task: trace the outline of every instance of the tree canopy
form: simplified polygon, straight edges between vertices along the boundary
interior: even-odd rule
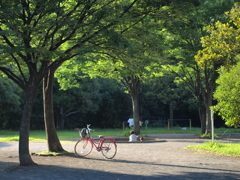
[[[52,80],[55,70],[65,61],[88,52],[92,52],[99,44],[106,43],[111,32],[114,32],[113,26],[127,21],[132,23],[126,24],[125,29],[127,29],[137,22],[154,8],[152,4],[145,4],[145,1],[137,0],[127,1],[123,0],[119,1],[105,0],[101,1],[61,0],[38,0],[26,1],[10,0],[8,1],[2,1],[0,5],[0,18],[1,22],[0,26],[1,56],[0,70],[21,87],[25,91],[26,97],[26,101],[21,121],[20,130],[19,155],[21,165],[29,165],[34,164],[29,154],[29,129],[33,105],[37,95],[37,87],[43,80],[45,87],[52,87]],[[52,102],[52,98],[44,98],[49,101],[43,105],[47,105]],[[51,115],[54,113],[49,111],[48,114]],[[46,121],[52,125],[54,122]]]
[[[239,10],[240,10],[239,3],[235,3],[230,11],[225,12],[226,17],[225,22],[218,21],[213,25],[207,26],[206,29],[209,34],[201,38],[201,41],[203,48],[202,50],[199,50],[195,58],[199,65],[204,69],[209,69],[209,67],[214,70],[215,77],[210,79],[212,83],[212,86],[215,85],[216,79],[219,75],[218,69],[223,66],[228,69],[237,63],[238,59],[237,57],[239,53],[240,48],[239,43],[240,36],[239,31],[240,23],[239,19],[240,15]],[[220,110],[220,113],[227,122],[228,125],[236,125],[236,121],[234,122],[232,116],[228,113],[234,109],[230,108],[227,115],[226,109],[224,109],[228,107],[223,108],[223,104],[224,102],[222,98],[219,93],[223,87],[220,85],[215,96],[220,100],[220,104],[216,106],[216,109]],[[228,80],[220,76],[221,81]],[[222,110],[218,109],[222,106]],[[230,119],[226,120],[227,116]],[[228,73],[225,77],[230,75]],[[228,98],[231,99],[232,96]],[[224,104],[227,105],[227,103]]]
[[[239,11],[240,11],[239,3],[235,3],[233,8],[229,11],[225,12],[226,16],[227,16],[228,20],[226,23],[218,21],[212,26],[211,25],[206,27],[206,31],[210,34],[201,38],[201,42],[203,47],[203,49],[199,51],[195,58],[198,62],[203,68],[205,67],[214,66],[215,68],[216,69],[223,65],[226,66],[236,64],[235,57],[238,53],[240,48],[239,44],[240,38],[239,30],[240,26],[240,15]]]
[[[217,82],[218,85],[214,94],[214,98],[216,99],[218,103],[213,108],[225,121],[226,125],[236,127],[234,128],[240,127],[240,110],[239,112],[240,106],[239,107],[240,101],[240,81],[239,83],[240,75],[240,63],[238,63],[238,64],[232,67],[231,70],[222,67],[219,71],[220,75],[221,74]]]
[[[34,103],[37,96],[38,87],[43,81],[44,113],[44,117],[50,117],[51,121],[46,120],[45,122],[54,125],[53,113],[52,108],[52,92],[54,73],[64,62],[66,66],[62,67],[68,72],[57,73],[63,77],[71,71],[82,69],[86,73],[90,71],[93,77],[98,76],[120,80],[128,90],[132,98],[133,106],[136,122],[140,119],[139,110],[140,81],[151,74],[163,64],[171,64],[189,65],[183,72],[190,72],[188,77],[193,75],[192,80],[196,80],[193,88],[205,101],[207,111],[212,102],[212,95],[215,85],[215,81],[219,74],[216,70],[223,65],[229,67],[236,62],[239,49],[239,4],[235,4],[234,8],[226,13],[226,19],[221,16],[222,20],[214,24],[216,16],[209,16],[212,12],[208,10],[221,11],[215,7],[212,1],[201,1],[204,8],[211,4],[211,8],[194,12],[195,6],[189,6],[193,3],[198,5],[198,1],[186,0],[177,1],[173,0],[122,0],[118,1],[108,0],[97,1],[87,0],[36,0],[26,1],[11,0],[0,3],[0,53],[0,70],[23,89],[25,93],[25,104],[21,121],[20,130],[19,152],[20,164],[25,165],[34,164],[29,155],[28,143],[30,122]],[[206,28],[208,35],[201,38],[202,48],[195,57],[199,64],[194,61],[193,54],[200,48],[198,36],[205,35],[202,27],[207,24],[211,24]],[[78,75],[78,71],[74,76],[66,78],[65,89],[69,83],[79,86]],[[225,4],[232,3],[215,0],[221,8]],[[205,19],[204,23],[199,23],[200,18]],[[197,16],[203,12],[204,17]],[[206,68],[200,70],[199,66]],[[105,94],[105,99],[109,96]]]

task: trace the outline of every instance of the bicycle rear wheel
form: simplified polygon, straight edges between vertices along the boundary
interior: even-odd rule
[[[104,157],[108,159],[112,159],[116,154],[117,150],[117,146],[115,142],[111,139],[107,139],[103,140],[103,141],[101,145],[101,151]]]
[[[84,156],[88,155],[92,150],[93,146],[91,141],[87,139],[82,139],[80,140],[76,143],[74,148],[75,152],[76,155],[84,157],[82,156]]]

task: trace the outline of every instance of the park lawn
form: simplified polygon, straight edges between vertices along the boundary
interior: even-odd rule
[[[216,155],[233,156],[240,158],[240,144],[238,143],[227,143],[209,142],[205,142],[204,144],[198,145],[189,146],[185,149],[191,149],[195,151],[202,151],[208,153],[214,154]]]
[[[170,131],[165,127],[166,128],[160,128],[142,127],[141,130],[141,134],[142,136],[146,136],[149,134],[171,133],[184,133],[199,134],[200,130],[200,128],[193,128],[185,130],[184,131],[179,127],[172,128]],[[99,135],[108,136],[117,136],[128,137],[130,134],[130,130],[129,128],[121,129],[101,129],[97,128],[97,129],[94,128],[95,131],[92,131],[91,134],[94,137]],[[19,131],[5,130],[0,130],[0,142],[7,141],[18,141],[19,139]],[[60,140],[71,140],[74,138],[79,137],[79,133],[80,132],[72,130],[57,130],[57,133]],[[38,142],[42,142],[46,141],[46,135],[44,130],[31,130],[29,140],[32,141]]]
[[[18,141],[19,139],[19,133],[18,131],[6,130],[0,130],[0,142],[14,141]],[[70,130],[57,130],[57,133],[60,140],[65,141],[69,140],[70,141],[74,139],[75,138],[80,137],[78,131]],[[121,136],[122,131],[121,129],[117,130],[113,129],[96,129],[96,131],[91,133],[92,136],[102,135],[107,136]],[[34,131],[30,131],[29,140],[29,141],[42,142],[46,141],[46,134],[44,130],[32,130]]]
[[[148,134],[158,134],[165,133],[163,134],[171,133],[200,134],[200,128],[193,127],[191,128],[192,129],[188,128],[184,130],[183,131],[181,127],[175,127],[170,129],[170,130],[166,127],[161,128],[143,127],[141,129],[141,135],[144,136],[148,136]],[[123,130],[124,129],[102,129],[96,128],[98,129],[93,129],[96,131],[92,131],[91,134],[94,138],[95,137],[99,135],[108,136],[117,136],[128,137],[130,134],[130,129],[127,128]],[[19,131],[5,130],[0,130],[0,140],[1,142],[6,141],[18,141],[19,139]],[[57,133],[60,140],[73,140],[73,138],[75,138],[79,137],[79,132],[73,129],[71,130],[57,130]],[[46,141],[46,135],[44,130],[31,130],[29,140],[32,141]],[[214,133],[240,133],[239,129],[229,128],[216,128]]]

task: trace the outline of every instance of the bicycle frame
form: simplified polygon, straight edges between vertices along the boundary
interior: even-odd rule
[[[101,146],[104,139],[105,138],[99,138],[99,141],[94,140],[91,136],[88,138],[83,138],[81,139],[86,139],[92,143],[98,152],[99,151],[101,150]]]

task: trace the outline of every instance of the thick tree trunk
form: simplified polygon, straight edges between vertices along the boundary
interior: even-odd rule
[[[50,69],[43,80],[43,100],[44,112],[44,116],[45,128],[48,146],[49,151],[53,152],[57,152],[64,151],[64,150],[62,147],[56,132],[54,119],[53,106],[53,89],[54,73]]]
[[[132,77],[131,81],[130,81],[131,83],[129,87],[130,87],[130,93],[132,101],[133,118],[134,120],[134,130],[136,134],[140,134],[140,123],[139,125],[140,119],[140,82],[139,78],[135,77]]]
[[[204,111],[206,110],[202,111],[200,116],[201,126],[201,134],[204,134],[206,129],[206,111]]]
[[[204,134],[206,129],[206,109],[204,105],[203,101],[200,100],[202,99],[198,96],[197,98],[198,110],[200,120],[201,126],[201,134]]]
[[[213,74],[210,80],[209,79],[209,83],[206,86],[204,93],[203,91],[203,96],[205,105],[206,113],[206,125],[205,134],[206,134],[210,133],[212,128],[211,121],[211,112],[210,108],[213,104],[213,93],[215,86],[216,82],[216,78],[217,79],[219,75],[217,71],[217,69],[219,68],[215,67],[213,73]]]
[[[215,89],[216,79],[217,79],[219,75],[217,71],[218,67],[217,64],[212,71],[206,70],[204,72],[205,77],[204,75],[205,80],[204,80],[205,83],[201,83],[203,82],[202,78],[201,80],[201,71],[197,68],[198,70],[196,75],[196,81],[195,94],[197,98],[199,114],[201,122],[201,134],[208,133],[211,131],[211,113],[210,108],[212,105],[213,95],[214,87]]]
[[[131,95],[132,103],[133,112],[134,126],[134,130],[136,134],[140,134],[140,123],[139,125],[140,119],[140,113],[139,98],[139,94],[138,90],[133,90],[133,94]]]
[[[139,125],[140,119],[140,78],[134,75],[132,76],[124,77],[124,80],[122,81],[127,89],[128,89],[129,93],[131,97],[132,102],[132,106],[134,122],[134,130],[136,134],[140,134],[140,123]]]
[[[27,89],[26,90],[26,102],[24,107],[23,114],[21,120],[20,128],[19,147],[19,157],[20,165],[25,166],[33,165],[35,164],[31,158],[30,154],[29,153],[29,134],[31,117],[33,105],[36,98],[37,92],[37,85],[38,87],[36,80],[33,78],[31,78],[29,82],[29,85]]]

